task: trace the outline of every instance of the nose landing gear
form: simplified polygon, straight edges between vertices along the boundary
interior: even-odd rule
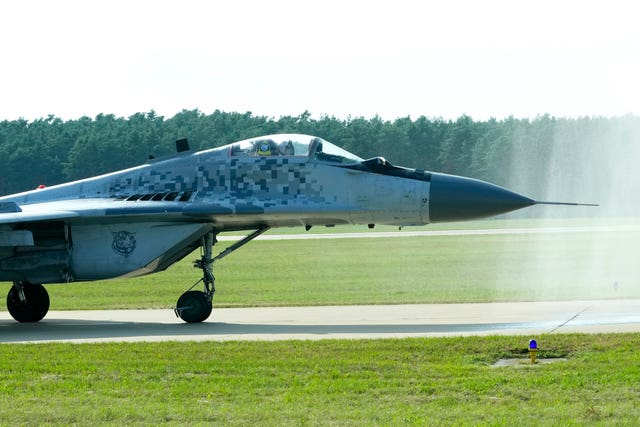
[[[174,310],[176,316],[188,323],[195,323],[204,321],[209,317],[212,311],[212,301],[215,290],[215,278],[213,274],[213,262],[222,258],[254,239],[268,230],[271,227],[265,226],[256,230],[247,236],[230,246],[218,255],[212,258],[212,249],[217,241],[216,237],[217,233],[215,230],[207,233],[202,238],[203,254],[199,260],[194,261],[194,267],[201,269],[203,273],[203,277],[184,293],[180,297]],[[204,291],[195,290],[191,290],[201,282],[203,283]]]

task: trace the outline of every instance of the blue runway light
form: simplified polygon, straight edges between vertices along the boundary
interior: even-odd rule
[[[529,341],[529,351],[531,360],[531,364],[536,363],[536,357],[538,349],[537,342],[534,338]]]

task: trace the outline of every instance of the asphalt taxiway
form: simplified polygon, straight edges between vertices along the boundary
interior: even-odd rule
[[[208,321],[198,324],[187,324],[176,318],[171,310],[52,311],[40,323],[24,324],[15,322],[7,312],[0,312],[0,343],[51,342],[188,341],[262,340],[372,339],[381,338],[487,335],[529,335],[549,333],[567,333],[640,332],[640,300],[616,300],[450,304],[294,307],[240,308],[215,309]]]

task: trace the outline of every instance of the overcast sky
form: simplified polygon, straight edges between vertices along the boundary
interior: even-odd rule
[[[0,3],[0,120],[21,118],[32,119],[53,115],[66,119],[110,113],[123,117],[152,110],[168,118],[183,109],[237,111],[269,116],[297,115],[307,110],[316,118],[324,114],[341,118],[378,115],[385,119],[412,116],[455,118],[465,113],[476,119],[534,116],[546,113],[563,116],[640,114],[640,24],[634,1],[450,1],[251,0],[217,1],[23,0]]]

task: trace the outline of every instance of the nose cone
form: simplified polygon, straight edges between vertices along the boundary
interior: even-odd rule
[[[477,219],[502,214],[529,206],[534,205],[535,201],[506,189],[490,183],[470,178],[446,174],[432,173],[429,210],[430,222],[439,222],[460,221]]]

